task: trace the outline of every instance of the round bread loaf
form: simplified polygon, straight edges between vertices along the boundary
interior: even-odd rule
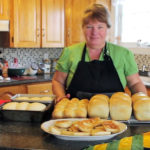
[[[53,100],[52,97],[40,97],[40,100],[46,101],[50,101]]]
[[[52,113],[52,117],[56,119],[64,118],[64,112],[65,108],[69,102],[69,99],[67,98],[63,98],[62,100],[55,105],[54,110]]]
[[[21,103],[17,103],[16,108],[16,110],[26,110],[29,104],[28,102],[19,102]]]
[[[29,100],[29,97],[17,97],[14,99],[19,100]]]
[[[34,103],[30,103],[27,108],[27,110],[36,111],[43,111],[46,107],[46,105],[41,103],[36,102]]]
[[[8,102],[10,103],[6,103],[2,108],[8,110],[15,110],[18,103],[16,102]]]
[[[138,100],[140,100],[144,98],[144,99],[149,97],[144,93],[142,92],[137,92],[139,93],[134,93],[136,94],[132,95],[132,102],[134,103]]]
[[[98,117],[102,118],[107,119],[109,114],[109,97],[105,95],[101,94],[97,94],[99,95],[96,95],[92,97],[91,98],[88,105],[88,116],[91,117]]]
[[[30,97],[29,100],[40,100],[42,98],[38,97]]]

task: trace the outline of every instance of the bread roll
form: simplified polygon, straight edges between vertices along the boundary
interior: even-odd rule
[[[75,114],[76,112],[75,117],[80,118],[86,118],[87,116],[87,109],[89,101],[87,99],[83,99],[79,101],[78,104],[77,108]]]
[[[27,108],[27,110],[34,111],[43,111],[46,107],[46,105],[41,103],[36,102],[34,103],[30,103]]]
[[[69,99],[67,98],[63,98],[60,102],[55,105],[54,110],[52,113],[52,118],[58,119],[63,118],[64,118],[64,111],[69,101]]]
[[[28,102],[21,102],[16,105],[16,110],[26,110],[29,104]]]
[[[150,97],[144,97],[146,98],[140,97],[142,98],[138,98],[138,100],[136,100],[133,104],[134,115],[137,120],[146,121],[150,120]]]
[[[101,94],[100,94],[93,96],[90,100],[88,106],[88,116],[91,117],[98,117],[102,118],[107,119],[109,114],[109,97],[105,95]]]
[[[116,92],[118,93],[114,93],[111,97],[109,103],[110,101],[109,109],[110,107],[110,113],[111,119],[116,120],[129,120],[131,116],[132,110],[132,102],[130,96],[128,94],[121,92]]]
[[[76,111],[78,107],[79,103],[79,99],[78,98],[74,98],[70,100],[70,101],[66,106],[66,107],[64,111],[64,117],[67,118],[75,118],[76,116]]]
[[[8,102],[10,103],[6,103],[3,107],[3,109],[10,110],[15,110],[18,103],[16,102]]]
[[[145,93],[141,92],[137,92],[139,93],[134,93],[136,94],[132,95],[132,100],[133,104],[136,100],[140,100],[144,98],[148,98],[148,97]]]

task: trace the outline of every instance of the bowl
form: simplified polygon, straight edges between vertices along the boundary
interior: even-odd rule
[[[26,68],[8,68],[8,76],[12,77],[13,76],[20,76],[24,75],[25,69]]]

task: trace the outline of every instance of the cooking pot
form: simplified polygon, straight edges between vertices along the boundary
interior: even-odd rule
[[[24,74],[25,70],[25,68],[8,68],[8,76],[12,77],[13,76],[22,76]]]

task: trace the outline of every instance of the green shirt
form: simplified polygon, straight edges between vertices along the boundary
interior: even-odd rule
[[[107,53],[112,59],[115,67],[117,71],[121,82],[124,88],[125,88],[126,84],[127,84],[126,77],[127,76],[137,73],[138,71],[137,65],[135,61],[133,53],[126,48],[107,42]],[[67,83],[66,86],[68,87],[71,82],[79,61],[81,60],[82,54],[84,48],[85,42],[77,44],[76,44],[72,46],[64,48],[64,49],[58,61],[57,60],[56,70],[61,71],[59,72],[64,72],[68,73]],[[85,61],[88,62],[90,61],[89,53],[88,52],[88,47],[86,50]],[[104,60],[104,59],[103,55],[104,51],[102,51],[99,60]]]

